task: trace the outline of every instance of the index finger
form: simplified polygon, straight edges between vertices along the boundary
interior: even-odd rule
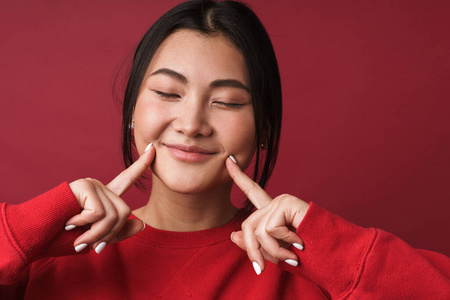
[[[272,201],[272,198],[255,182],[246,175],[240,168],[237,163],[234,163],[231,158],[227,158],[226,162],[226,166],[229,173],[232,178],[236,184],[245,194],[250,201],[254,204],[257,209],[259,209],[263,207]]]
[[[133,164],[123,171],[108,184],[107,187],[108,189],[118,196],[122,196],[128,189],[132,187],[145,172],[148,168],[152,162],[155,156],[156,151],[153,146],[149,145],[150,149],[142,154]]]

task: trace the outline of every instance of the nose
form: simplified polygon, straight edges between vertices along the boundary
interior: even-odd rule
[[[208,120],[207,112],[207,108],[199,101],[193,101],[185,100],[183,104],[179,106],[177,117],[172,123],[174,130],[183,134],[189,137],[204,136],[209,136],[212,132],[212,128]]]

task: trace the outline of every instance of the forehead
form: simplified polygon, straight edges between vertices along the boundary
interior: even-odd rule
[[[211,81],[218,79],[236,79],[248,85],[248,73],[242,53],[228,38],[221,34],[208,35],[192,30],[183,29],[175,32],[168,36],[160,45],[154,55],[150,63],[147,74],[149,74],[161,68],[168,68],[176,71],[184,75],[189,79],[208,79]]]

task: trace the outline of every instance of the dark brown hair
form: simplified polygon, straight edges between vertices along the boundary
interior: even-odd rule
[[[133,113],[144,76],[156,50],[165,38],[175,31],[181,29],[188,29],[195,30],[207,35],[220,33],[229,38],[242,53],[246,64],[250,83],[256,133],[256,145],[265,144],[264,151],[258,146],[256,151],[253,178],[260,186],[264,188],[273,170],[277,157],[281,127],[282,105],[281,84],[277,62],[271,41],[264,27],[257,16],[249,7],[242,3],[234,1],[207,1],[195,0],[182,3],[167,12],[151,26],[141,40],[135,52],[126,87],[123,104],[122,147],[124,164],[127,168],[135,161],[137,153],[130,127]],[[247,211],[253,209],[251,202],[247,200],[246,205]],[[142,189],[144,185],[140,182],[137,186]]]

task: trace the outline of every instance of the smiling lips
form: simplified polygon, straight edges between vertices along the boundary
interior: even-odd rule
[[[196,146],[191,146],[179,144],[164,144],[172,155],[179,160],[189,162],[196,162],[201,161],[212,155],[217,152],[210,151],[206,149]]]

